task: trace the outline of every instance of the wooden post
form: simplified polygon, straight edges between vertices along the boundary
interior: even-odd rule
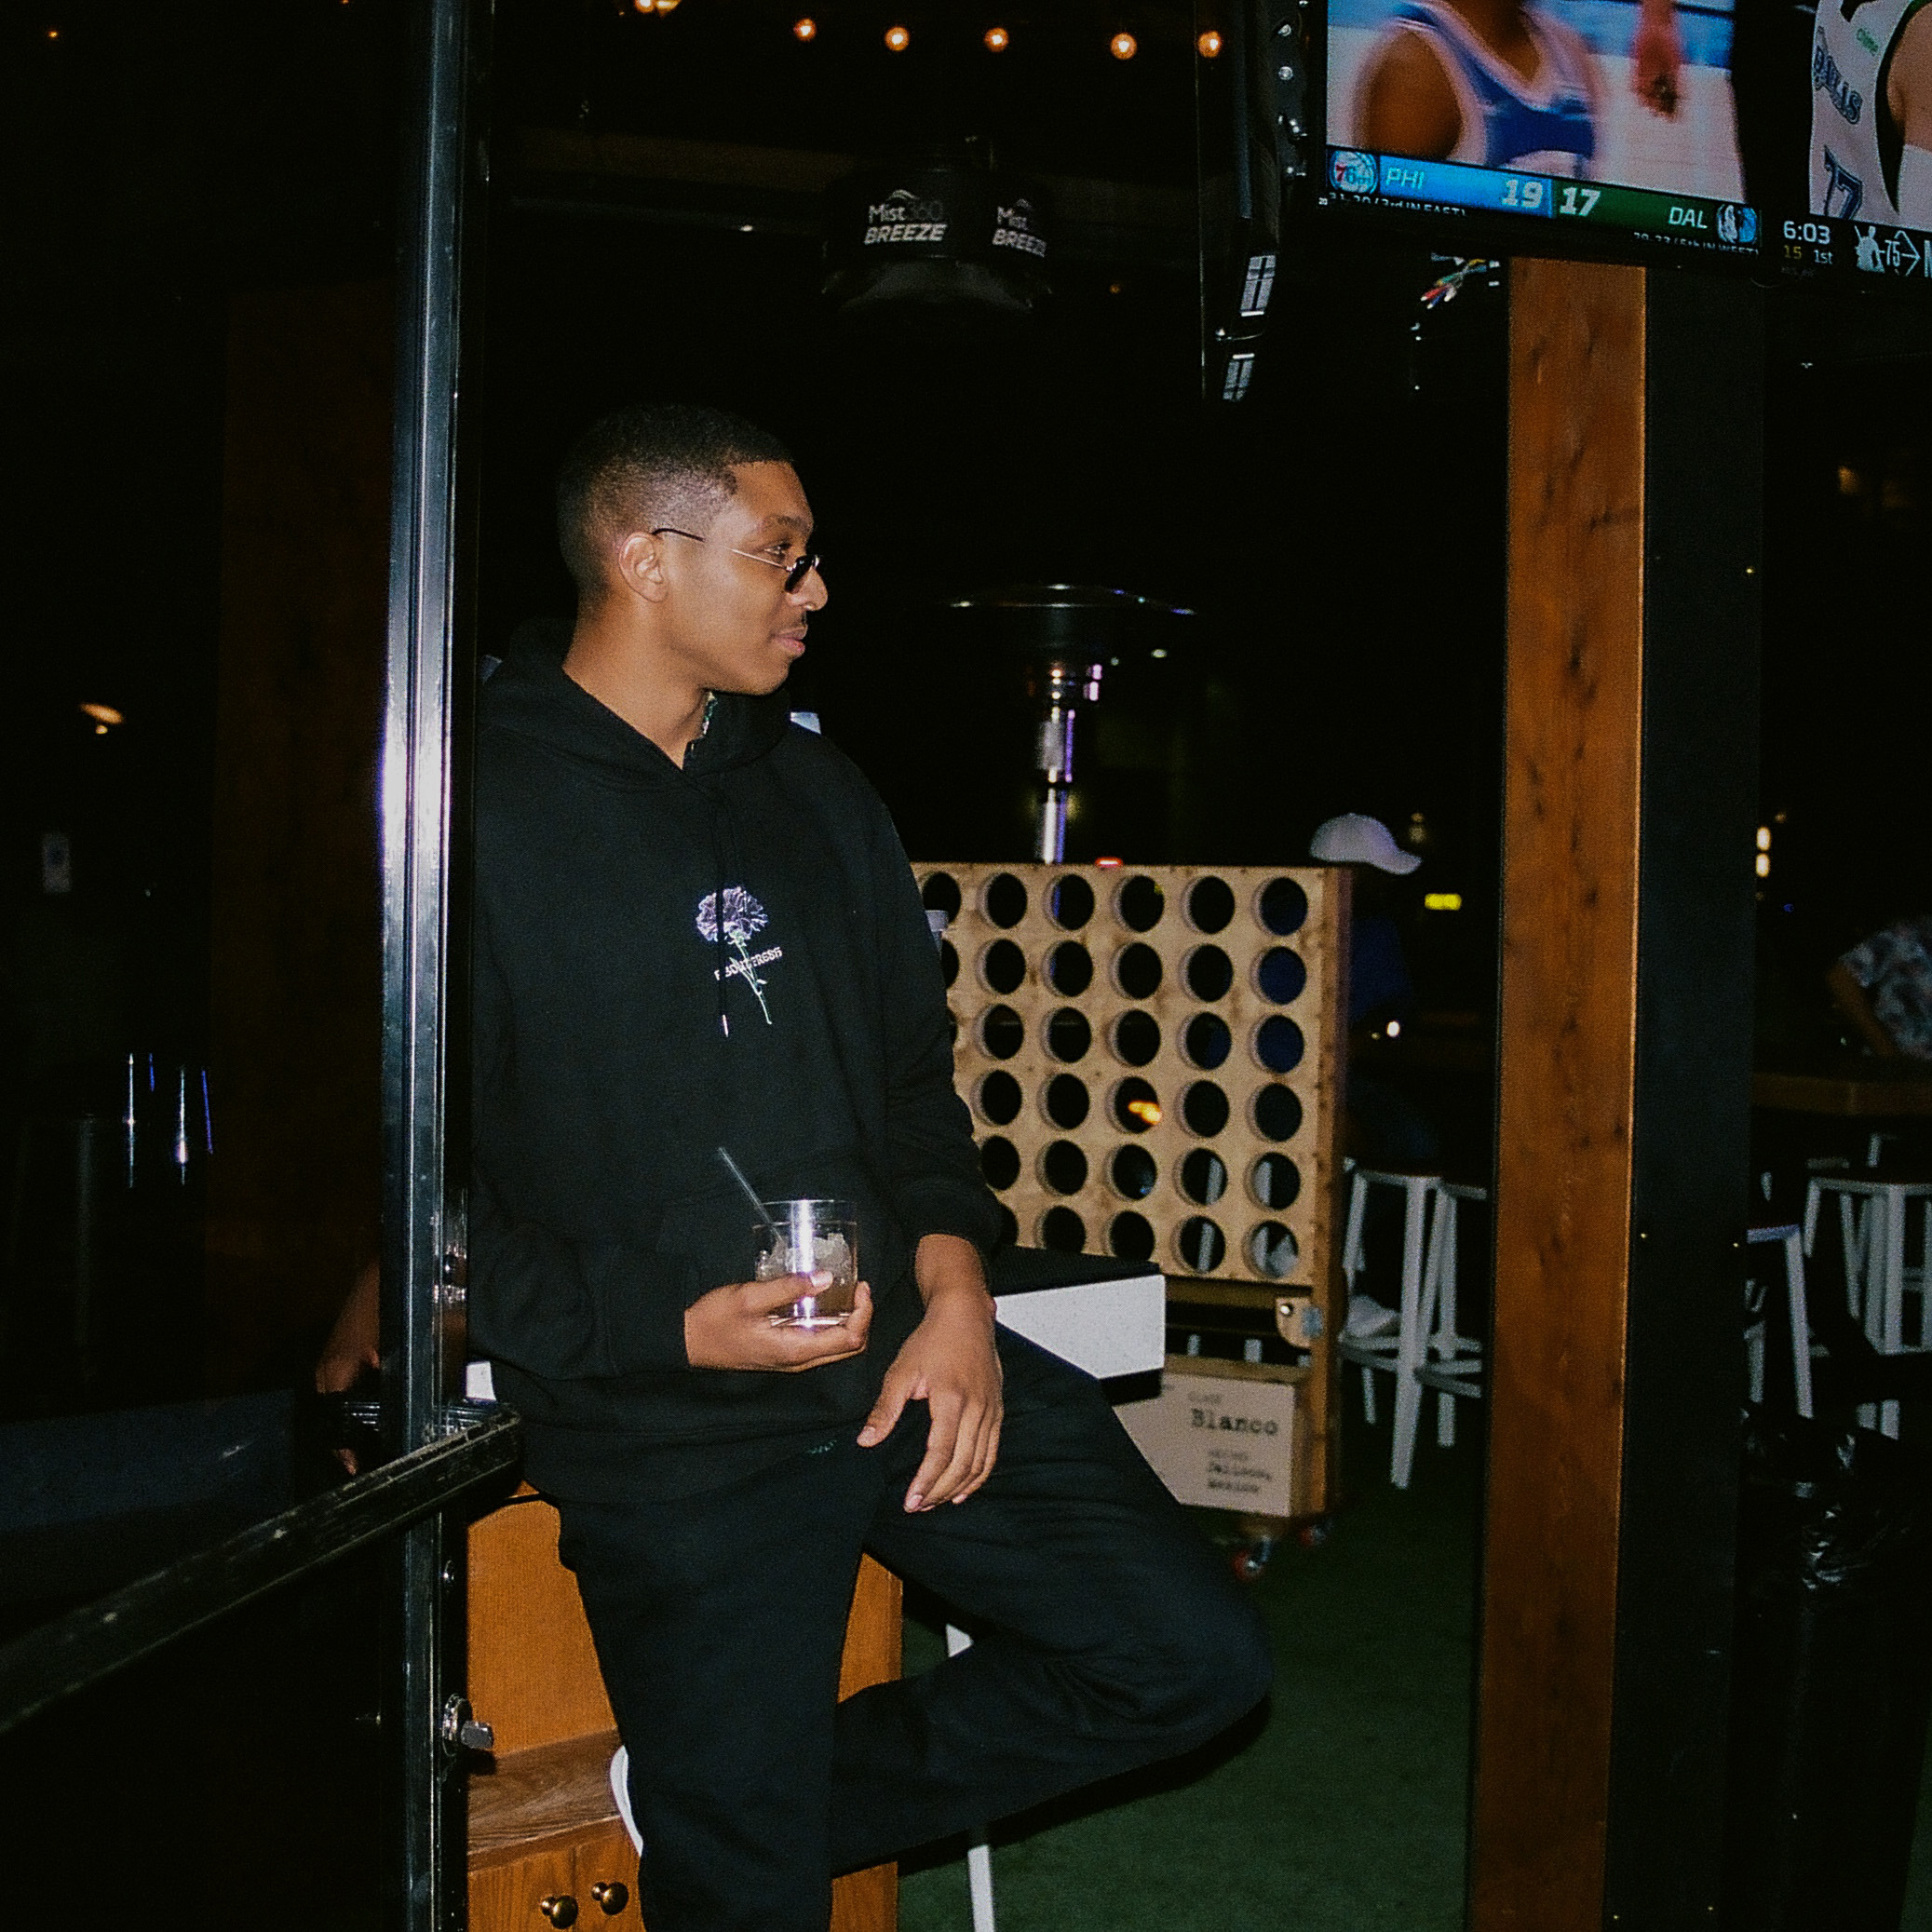
[[[1642,685],[1643,483],[1643,270],[1516,263],[1511,293],[1508,653],[1495,1310],[1472,1899],[1476,1927],[1597,1932],[1608,1790],[1630,1178]]]
[[[1756,692],[1755,582],[1761,364],[1750,290],[1633,268],[1521,262],[1512,272],[1507,709],[1494,1337],[1471,1898],[1476,1931],[1594,1932],[1614,1922],[1659,1928],[1714,1924],[1721,1852],[1741,1359],[1741,1242],[1746,1210]]]

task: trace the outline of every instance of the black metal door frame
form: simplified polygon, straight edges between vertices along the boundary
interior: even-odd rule
[[[464,1403],[464,1222],[447,1150],[452,989],[462,990],[465,963],[452,939],[455,718],[463,709],[456,670],[457,415],[468,113],[487,8],[463,0],[412,0],[401,148],[390,596],[379,806],[384,901],[382,1357],[384,1458],[376,1467],[0,1647],[0,1733],[214,1621],[377,1542],[394,1549],[388,1637],[391,1669],[384,1714],[391,1787],[388,1924],[401,1932],[453,1932],[465,1923],[463,1567],[465,1499],[514,1466],[520,1447],[513,1415]]]
[[[421,1452],[449,1432],[464,1390],[465,1229],[446,1138],[450,1094],[451,991],[466,969],[452,914],[457,692],[457,447],[471,94],[484,10],[459,0],[414,0],[402,128],[387,682],[379,798],[384,884],[383,1123],[383,1334],[385,1451],[393,1458]],[[398,1541],[390,1611],[391,1818],[401,1841],[392,1847],[391,1922],[410,1932],[447,1932],[465,1924],[463,1518],[446,1508],[422,1518]]]

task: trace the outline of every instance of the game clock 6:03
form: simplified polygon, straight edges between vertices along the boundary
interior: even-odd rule
[[[1836,241],[1831,223],[1822,219],[1805,220],[1787,219],[1781,223],[1782,257],[1787,268],[1811,271],[1832,267],[1836,260]]]

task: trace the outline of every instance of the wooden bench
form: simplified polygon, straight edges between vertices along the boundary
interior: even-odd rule
[[[480,1763],[469,1785],[468,1900],[471,1932],[539,1932],[547,1924],[639,1927],[635,1857],[608,1788],[608,1765],[618,1740],[574,1576],[558,1560],[556,1509],[527,1489],[472,1525],[469,1534],[468,1683],[471,1707],[494,1730],[495,1752]],[[889,1571],[864,1560],[847,1629],[840,1696],[899,1674],[901,1586]],[[893,1932],[897,1925],[897,1866],[887,1865],[838,1879],[834,1885],[832,1932]]]

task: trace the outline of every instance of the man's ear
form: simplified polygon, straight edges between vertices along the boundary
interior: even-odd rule
[[[663,568],[663,547],[660,539],[644,531],[633,531],[622,538],[615,547],[615,559],[617,583],[645,602],[662,602],[669,588]]]

